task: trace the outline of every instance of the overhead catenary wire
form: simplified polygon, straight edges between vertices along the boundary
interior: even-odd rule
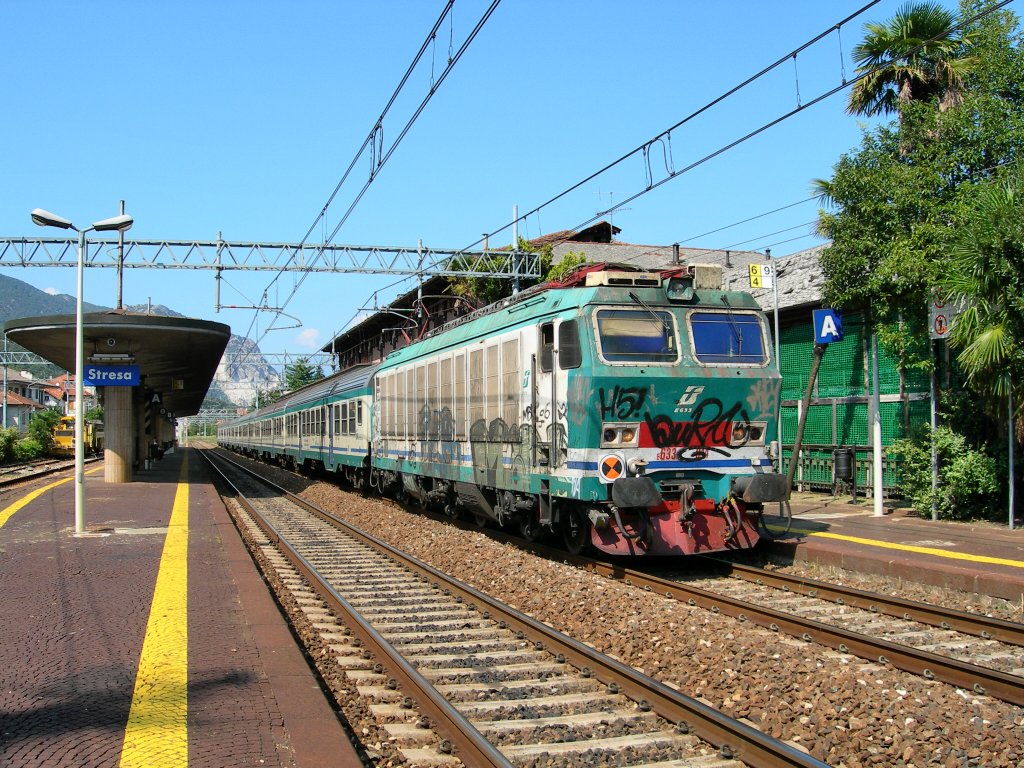
[[[331,242],[346,222],[373,182],[381,168],[385,165],[432,98],[496,9],[501,0],[493,0],[487,9],[457,51],[448,61],[446,66],[394,141],[383,155],[378,156],[368,179],[330,234],[325,238],[324,245]],[[308,270],[301,274],[287,298],[280,305],[280,310],[286,308],[310,273]],[[313,267],[323,255],[322,248],[313,255],[308,266]],[[257,344],[273,328],[271,324],[257,340]],[[329,200],[320,215],[326,215],[326,210],[331,201]],[[281,276],[278,272],[272,283]],[[316,221],[310,231],[315,227]]]
[[[446,18],[451,19],[454,0],[447,0],[446,4],[383,110],[374,122],[371,130],[351,161],[334,189],[301,240],[300,246],[305,244],[313,232],[321,225],[326,232],[326,216],[332,204],[359,161],[369,147],[373,150],[370,177],[330,235],[323,238],[324,245],[332,241],[387,161],[418,118],[430,100],[500,3],[500,0],[494,0],[456,53],[452,55],[453,30],[450,36],[448,61],[446,66],[435,82],[432,71],[429,91],[387,152],[383,154],[383,121],[426,52],[436,39],[437,33]],[[288,296],[276,309],[279,314],[285,309],[309,274],[308,269],[296,282]],[[274,288],[286,269],[282,268],[270,281],[263,293],[264,305],[269,291]],[[251,335],[261,308],[257,307],[246,333],[246,339]],[[273,320],[254,343],[256,348],[269,331],[274,329]],[[324,253],[321,248],[311,260],[309,266],[314,266]],[[294,255],[286,262],[285,267],[294,259]]]
[[[700,107],[657,135],[542,203],[520,217],[522,219],[535,214],[611,169],[640,153],[644,153],[656,142],[670,137],[671,133],[773,71],[797,55],[878,4],[882,0],[871,0],[867,4],[799,46]],[[587,223],[594,221],[637,197],[633,196],[601,212]],[[510,228],[514,222],[510,222],[484,236],[490,238]],[[467,246],[464,250],[468,250],[483,242],[483,237]],[[650,185],[649,190],[661,185],[664,181]],[[732,146],[728,146],[711,156],[719,154]]]

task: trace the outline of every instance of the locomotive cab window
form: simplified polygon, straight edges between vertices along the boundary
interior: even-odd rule
[[[540,369],[543,373],[552,371],[553,361],[554,337],[554,325],[551,321],[540,325]]]
[[[737,365],[764,366],[767,362],[766,342],[761,317],[754,312],[729,311],[693,311],[688,316],[694,357],[699,363]]]
[[[582,363],[582,355],[577,320],[567,320],[560,323],[558,329],[559,368],[563,370],[578,368]]]
[[[674,315],[669,311],[640,308],[636,309],[600,309],[595,313],[600,352],[604,360],[611,363],[673,363],[678,361],[679,355]]]

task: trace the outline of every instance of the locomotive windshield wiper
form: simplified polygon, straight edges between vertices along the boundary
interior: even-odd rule
[[[733,310],[727,296],[723,295],[720,300],[724,303],[728,310],[727,315],[732,330],[737,342],[737,355],[742,356],[742,350],[743,338],[738,325],[733,314]]]
[[[662,325],[663,332],[667,338],[672,335],[672,328],[668,320],[662,315],[657,312],[634,293],[629,291],[628,296],[638,304],[656,320]]]

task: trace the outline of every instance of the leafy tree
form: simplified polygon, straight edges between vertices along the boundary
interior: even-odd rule
[[[255,409],[269,405],[279,400],[285,394],[283,390],[279,388],[268,389],[264,389],[257,387],[255,396],[250,403],[250,408]]]
[[[879,337],[894,351],[907,353],[907,365],[931,366],[929,358],[914,354],[912,340],[926,334],[928,291],[949,268],[951,245],[970,217],[981,184],[1006,174],[1006,164],[1024,153],[1024,62],[1016,16],[1001,10],[974,23],[965,35],[965,51],[976,64],[963,78],[962,102],[944,111],[937,109],[937,96],[927,101],[911,101],[902,106],[901,120],[866,129],[860,146],[840,158],[831,179],[814,182],[825,206],[819,214],[818,231],[832,242],[820,258],[825,276],[823,299],[833,307],[870,310],[874,327],[890,329]],[[961,11],[966,18],[975,14],[979,6],[965,1]]]
[[[85,416],[86,421],[102,421],[104,417],[104,412],[102,407],[96,407],[86,411]]]
[[[293,391],[324,378],[323,370],[318,366],[311,363],[308,357],[298,358],[293,364],[286,365],[284,370],[286,391]]]
[[[972,60],[959,83],[939,77],[926,87],[908,86],[911,99],[900,100],[897,85],[886,102],[897,109],[899,119],[864,129],[861,144],[840,158],[830,179],[814,183],[825,207],[819,214],[818,230],[832,242],[822,255],[824,301],[830,306],[867,311],[881,342],[899,355],[905,366],[933,367],[926,327],[929,290],[937,285],[972,299],[975,307],[959,320],[951,343],[960,345],[958,358],[970,390],[943,392],[943,409],[950,431],[933,436],[945,452],[939,507],[948,517],[981,514],[1000,499],[964,500],[972,487],[995,489],[988,460],[1001,461],[1002,448],[992,438],[1005,429],[990,417],[1007,382],[1024,374],[1024,308],[1018,298],[1021,292],[1021,165],[1024,159],[1024,51],[1016,15],[1002,9],[976,20],[963,33],[959,54]],[[907,489],[921,509],[930,508],[930,436],[899,446]],[[991,1],[962,0],[961,18],[972,18]],[[881,102],[875,109],[865,102],[864,114],[887,113]],[[944,90],[956,84],[959,103]],[[989,404],[988,414],[978,409],[979,398]]]
[[[941,109],[959,103],[965,79],[975,65],[976,59],[964,55],[965,41],[953,31],[958,22],[955,14],[933,2],[906,3],[888,22],[865,24],[865,38],[852,51],[858,75],[878,69],[855,83],[850,93],[847,113],[869,116],[899,112],[912,101],[929,101],[937,98]]]

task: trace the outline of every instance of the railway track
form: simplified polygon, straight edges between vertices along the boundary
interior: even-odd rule
[[[67,470],[74,469],[75,464],[73,459],[43,459],[34,461],[11,465],[0,468],[0,488],[21,483],[25,481]],[[100,460],[100,457],[87,457],[84,463],[89,464]]]
[[[336,661],[364,695],[374,699],[373,709],[409,763],[428,765],[600,765],[729,768],[744,766],[823,766],[803,752],[677,692],[353,528],[231,462],[203,453],[231,486],[261,536],[281,550],[268,556],[324,634]]]
[[[727,576],[694,580],[690,575],[672,578],[586,558],[575,561],[582,569],[641,588],[812,642],[817,642],[865,659],[907,671],[1014,704],[1024,705],[1024,625],[863,591],[714,560]]]

